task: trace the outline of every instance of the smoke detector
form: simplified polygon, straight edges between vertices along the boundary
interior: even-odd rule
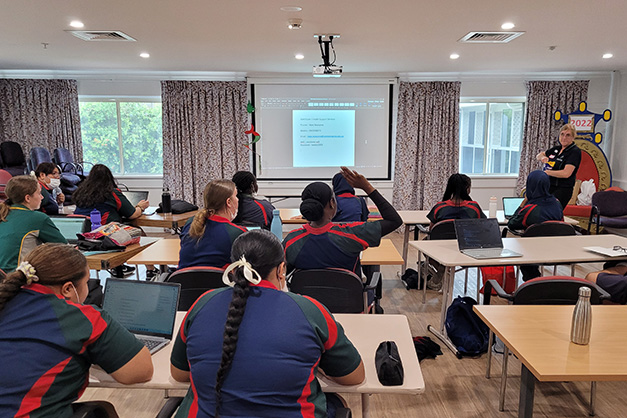
[[[292,18],[288,20],[288,28],[291,30],[296,30],[301,29],[303,20],[299,18]]]

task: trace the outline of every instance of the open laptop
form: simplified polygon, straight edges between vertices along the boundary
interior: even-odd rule
[[[507,219],[511,218],[515,212],[524,200],[524,197],[503,197],[502,200],[503,204],[504,216]]]
[[[496,218],[482,219],[457,219],[454,221],[459,249],[462,253],[476,259],[508,258],[513,257],[520,257],[523,255],[503,248],[501,233],[498,222]]]
[[[88,218],[82,217],[70,217],[65,216],[61,217],[51,217],[52,221],[67,241],[70,244],[74,245],[78,243],[78,239],[77,234],[90,231],[90,222]]]
[[[172,339],[180,291],[180,283],[149,282],[136,280],[117,279],[109,278],[106,281],[103,303],[103,307],[111,316],[132,333],[148,348],[152,355],[169,343]]]
[[[149,191],[122,191],[122,193],[129,201],[134,207],[142,200],[148,200]],[[144,210],[144,215],[150,215],[155,214],[158,207],[154,206],[150,206]]]

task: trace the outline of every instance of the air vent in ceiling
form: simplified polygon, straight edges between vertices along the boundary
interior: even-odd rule
[[[68,32],[77,37],[83,40],[88,41],[117,41],[130,42],[134,42],[137,40],[120,31],[93,31],[75,30],[71,30],[66,32]]]
[[[465,43],[507,43],[520,36],[526,32],[470,32],[458,41],[460,42]]]

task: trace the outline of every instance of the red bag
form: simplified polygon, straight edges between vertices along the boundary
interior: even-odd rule
[[[483,285],[485,286],[486,281],[492,279],[496,280],[507,293],[513,293],[516,289],[516,277],[515,273],[514,266],[506,266],[505,285],[503,282],[503,267],[480,267]],[[493,289],[492,295],[496,295],[496,293]],[[479,291],[483,293],[483,288]]]

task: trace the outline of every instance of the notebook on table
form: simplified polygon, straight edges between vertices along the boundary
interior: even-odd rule
[[[524,197],[503,197],[502,200],[503,204],[504,216],[507,219],[511,218],[524,200]]]
[[[180,284],[176,283],[152,282],[109,278],[106,282],[103,303],[103,307],[111,316],[139,339],[153,354],[169,343],[172,339],[180,291]]]
[[[514,257],[521,257],[522,254],[503,248],[503,243],[501,237],[501,233],[498,222],[496,218],[485,218],[481,219],[457,219],[454,221],[459,250],[464,254],[477,259],[507,258]]]
[[[51,217],[52,221],[59,230],[68,243],[74,245],[78,243],[78,237],[77,235],[90,230],[90,222],[88,218],[82,217],[69,217],[66,216],[62,217]]]

